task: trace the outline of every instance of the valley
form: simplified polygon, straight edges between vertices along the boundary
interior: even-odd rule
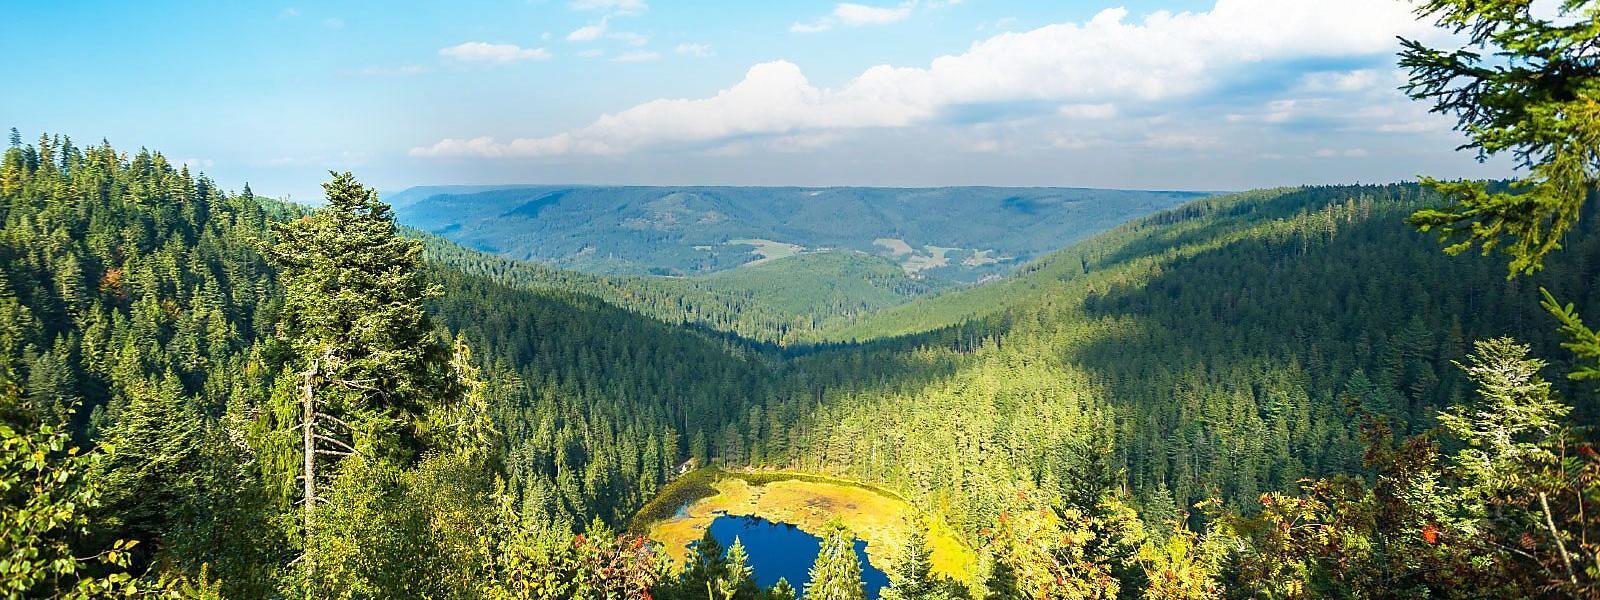
[[[18,121],[0,158],[0,599],[793,600],[1208,600],[1600,598],[1600,134],[1600,0],[1230,1],[1134,7],[942,1],[821,5],[577,0],[453,6],[98,4],[82,11],[39,2],[7,6],[4,112]],[[19,130],[62,121],[79,137]],[[598,183],[431,185],[427,182],[569,181]]]

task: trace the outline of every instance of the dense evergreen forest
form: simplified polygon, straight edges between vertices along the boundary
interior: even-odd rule
[[[1002,282],[939,295],[880,312],[797,324],[741,315],[738,294],[577,275],[482,254],[396,226],[391,208],[348,173],[334,173],[318,210],[230,192],[149,150],[130,154],[47,135],[28,145],[15,132],[0,164],[0,587],[6,597],[666,598],[859,600],[864,592],[848,529],[830,525],[806,589],[756,586],[739,543],[725,550],[708,536],[681,565],[624,526],[686,463],[824,472],[881,485],[955,527],[981,558],[970,584],[933,575],[925,540],[915,537],[892,565],[889,598],[1185,598],[1600,597],[1600,455],[1593,448],[1600,337],[1581,318],[1599,304],[1600,234],[1595,227],[1600,74],[1591,49],[1600,21],[1560,27],[1527,18],[1526,5],[1434,1],[1429,10],[1474,40],[1535,57],[1539,69],[1482,67],[1474,56],[1406,44],[1414,95],[1460,117],[1476,149],[1517,153],[1530,169],[1524,180],[1285,188],[1207,198],[1149,216],[1041,258]]]

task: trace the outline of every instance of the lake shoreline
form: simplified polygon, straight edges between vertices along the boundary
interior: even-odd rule
[[[790,525],[812,535],[820,535],[828,521],[838,519],[866,544],[867,557],[872,566],[888,571],[919,513],[912,504],[896,493],[865,484],[816,474],[785,471],[730,471],[709,467],[687,473],[664,488],[660,494],[637,513],[630,528],[661,544],[666,553],[680,563],[686,558],[689,544],[699,539],[718,516],[748,516]],[[958,580],[969,580],[976,567],[976,555],[943,523],[933,518],[928,536],[936,571]]]

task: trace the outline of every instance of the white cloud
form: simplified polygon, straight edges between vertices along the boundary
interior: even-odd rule
[[[344,28],[345,22],[343,19],[335,17],[329,17],[322,20],[321,23],[323,27],[336,30]]]
[[[1361,69],[1347,72],[1320,72],[1307,74],[1302,78],[1301,87],[1307,90],[1321,92],[1352,92],[1366,90],[1380,83],[1380,77],[1377,71],[1370,69]]]
[[[211,168],[215,164],[212,159],[192,158],[188,158],[178,161],[180,165],[186,167],[192,171],[208,168]]]
[[[282,18],[292,18],[300,16],[301,14],[300,10],[295,7],[287,7],[281,11],[279,16]]]
[[[1261,70],[1261,65],[1324,58],[1377,57],[1395,52],[1395,35],[1432,36],[1432,25],[1417,22],[1406,4],[1389,0],[1349,0],[1337,3],[1314,0],[1219,0],[1209,12],[1155,12],[1133,23],[1124,9],[1105,9],[1087,22],[1055,24],[1020,33],[1002,33],[978,42],[959,54],[936,57],[927,67],[874,66],[836,88],[815,87],[796,64],[781,60],[751,66],[742,80],[712,96],[694,99],[659,99],[600,117],[588,126],[544,137],[498,142],[490,138],[450,139],[412,150],[413,155],[539,156],[578,153],[607,154],[657,147],[705,145],[744,136],[786,136],[809,132],[902,127],[931,123],[963,107],[1040,103],[1062,106],[1061,115],[1080,118],[1111,118],[1120,107],[1148,105],[1223,90],[1230,80]],[[1194,148],[1216,143],[1201,136],[1168,135],[1146,138],[1144,144]]]
[[[578,56],[586,58],[595,58],[604,55],[604,51],[599,49],[586,49],[576,53]]]
[[[796,22],[790,26],[790,31],[796,33],[816,33],[830,30],[832,27],[831,23],[823,22],[819,21],[814,23],[804,23]]]
[[[1064,105],[1058,108],[1058,114],[1073,119],[1109,119],[1117,116],[1118,110],[1115,104],[1106,103],[1098,104],[1072,104]]]
[[[573,0],[569,5],[573,10],[584,11],[596,11],[605,12],[616,15],[629,16],[642,14],[648,10],[647,4],[642,0]]]
[[[915,2],[908,2],[897,6],[891,7],[872,6],[852,3],[841,3],[836,6],[832,14],[842,25],[853,26],[880,25],[894,23],[904,20],[910,16]]]
[[[458,45],[440,49],[437,54],[447,59],[464,62],[505,63],[527,60],[547,60],[553,55],[544,48],[523,48],[514,44],[478,42],[467,42]]]
[[[566,40],[576,42],[583,42],[592,41],[598,39],[604,35],[608,28],[608,18],[603,18],[597,23],[584,26],[573,31],[566,36]]]
[[[768,145],[773,151],[795,153],[810,152],[827,148],[843,140],[847,136],[837,132],[818,132],[783,136],[773,139]]]
[[[677,54],[703,58],[714,56],[715,52],[710,45],[702,43],[684,43],[678,45],[674,51]]]
[[[916,5],[916,0],[910,0],[895,6],[877,6],[854,3],[838,3],[828,15],[810,23],[795,22],[789,30],[799,33],[810,33],[826,31],[837,25],[852,27],[889,24],[905,20],[910,17]]]
[[[618,55],[612,59],[613,62],[626,63],[648,62],[657,60],[662,57],[658,52],[650,51],[630,51]]]

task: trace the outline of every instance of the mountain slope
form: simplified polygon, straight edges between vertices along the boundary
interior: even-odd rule
[[[907,271],[955,281],[976,281],[1128,219],[1206,195],[1198,193],[1042,188],[810,188],[510,186],[487,190],[474,187],[412,189],[397,194],[400,221],[483,251],[595,273],[702,274],[726,270],[779,253],[842,248],[891,258]]]
[[[807,253],[767,261],[708,276],[687,278],[617,275],[595,275],[549,267],[541,264],[505,258],[464,248],[439,236],[413,230],[408,233],[425,241],[431,259],[456,270],[487,277],[504,284],[528,290],[559,291],[592,296],[611,304],[669,324],[691,325],[768,344],[789,345],[815,341],[821,327],[841,325],[877,309],[899,304],[950,285],[932,278],[909,275],[887,259],[845,251]]]
[[[1403,216],[1435,200],[1413,184],[1266,190],[1207,199],[1139,220],[1031,263],[1010,279],[897,306],[830,333],[835,339],[863,339],[860,344],[822,349],[793,363],[820,393],[826,412],[778,430],[829,431],[787,446],[798,464],[888,484],[937,506],[948,506],[968,528],[983,528],[1011,505],[1007,496],[1031,489],[1071,498],[1095,464],[1127,472],[1128,484],[1155,519],[1211,496],[1248,510],[1265,490],[1291,491],[1302,477],[1361,471],[1362,444],[1352,407],[1387,417],[1401,433],[1431,428],[1436,410],[1467,399],[1470,388],[1457,366],[1471,340],[1514,333],[1562,371],[1565,354],[1537,301],[1538,285],[1583,308],[1600,305],[1592,274],[1600,249],[1590,216],[1562,253],[1537,277],[1506,281],[1503,262],[1478,256],[1443,257],[1434,241],[1403,224]]]
[[[280,323],[285,292],[262,244],[274,238],[273,224],[303,217],[306,209],[224,191],[149,151],[127,156],[106,145],[80,149],[63,145],[8,149],[0,182],[0,424],[66,423],[84,449],[116,441],[119,454],[98,464],[92,477],[110,490],[93,520],[98,536],[139,540],[136,566],[162,563],[195,574],[205,563],[233,597],[268,597],[293,575],[300,507],[280,479],[286,431],[274,424],[297,389]],[[477,351],[472,369],[483,369],[482,400],[498,435],[482,471],[441,473],[452,503],[500,484],[522,522],[570,528],[596,517],[619,523],[651,496],[692,448],[704,448],[707,432],[725,429],[778,387],[767,357],[696,330],[678,328],[573,292],[508,287],[489,276],[459,272],[430,257],[427,274],[444,292],[430,307],[444,336]],[[405,474],[387,473],[383,483],[351,493],[388,494]],[[417,556],[415,539],[394,560]]]

